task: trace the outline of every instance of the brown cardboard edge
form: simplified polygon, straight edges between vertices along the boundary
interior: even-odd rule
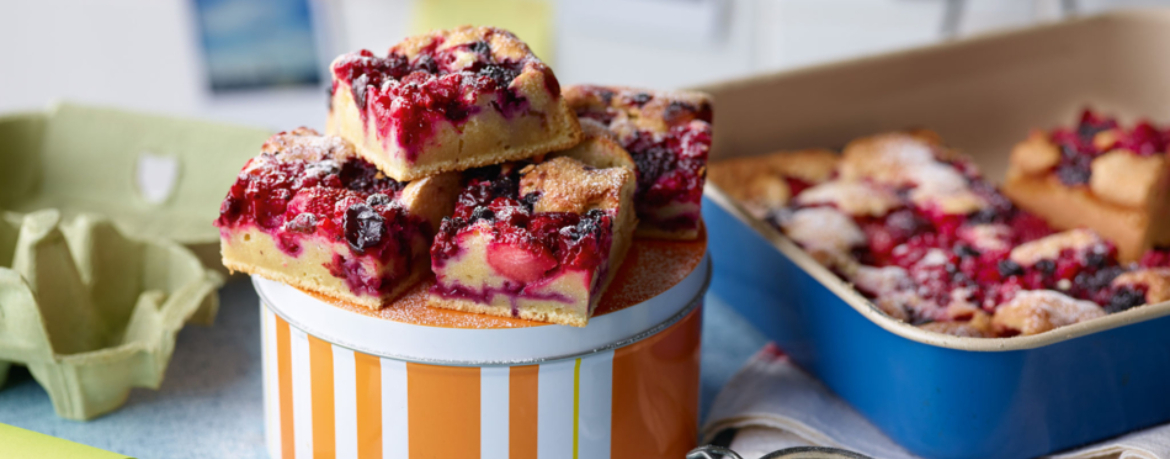
[[[724,92],[728,89],[747,87],[776,79],[819,74],[824,72],[845,70],[863,64],[901,60],[970,46],[975,43],[1008,39],[1042,33],[1051,30],[1061,29],[1080,24],[1096,22],[1143,21],[1170,21],[1170,7],[1137,7],[1078,17],[1056,22],[1036,25],[996,30],[975,34],[962,39],[892,51],[876,53],[854,58],[804,66],[797,68],[710,82],[685,88],[683,90],[713,94]],[[717,109],[718,100],[714,100]]]
[[[709,183],[704,187],[704,196],[728,212],[743,224],[753,229],[786,257],[861,314],[882,328],[904,338],[929,345],[965,351],[987,352],[1013,351],[1037,348],[1111,329],[1170,315],[1170,301],[1141,306],[1088,321],[1057,328],[1040,334],[1005,338],[988,338],[960,337],[929,331],[889,317],[847,282],[813,259],[810,255],[773,227],[751,216],[736,202],[713,184]]]

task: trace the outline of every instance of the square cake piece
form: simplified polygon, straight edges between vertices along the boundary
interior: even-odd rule
[[[418,281],[428,271],[430,242],[443,217],[451,213],[459,188],[459,173],[447,173],[406,183],[386,177],[371,164],[357,156],[352,145],[340,137],[322,136],[308,128],[273,135],[264,145],[260,155],[248,161],[221,206],[220,216],[215,223],[220,230],[223,264],[231,270],[255,274],[313,292],[376,309]]]
[[[510,32],[490,27],[464,27],[411,37],[391,48],[384,58],[366,50],[339,56],[332,64],[332,87],[327,132],[353,141],[359,154],[397,181],[411,180],[446,171],[455,171],[516,160],[571,147],[582,139],[577,119],[567,107],[554,73]]]
[[[1122,261],[1135,261],[1151,247],[1170,245],[1170,170],[1167,163],[1167,150],[1170,133],[1143,122],[1127,129],[1115,121],[1086,110],[1075,128],[1060,128],[1047,132],[1037,130],[1013,149],[1004,192],[1021,207],[1041,216],[1058,228],[1091,227],[1116,244]]]
[[[633,162],[617,144],[606,137],[592,137],[576,147],[537,164],[504,164],[465,172],[466,187],[459,196],[453,217],[444,219],[431,250],[432,267],[437,279],[429,295],[429,304],[437,307],[584,327],[628,251],[636,221],[632,201],[637,179],[628,165]]]
[[[565,88],[565,98],[584,123],[597,122],[608,128],[637,164],[637,186],[635,205],[639,221],[637,235],[673,239],[692,239],[697,237],[701,218],[700,208],[708,155],[712,140],[712,106],[708,97],[702,93],[655,91],[617,87],[579,85]]]

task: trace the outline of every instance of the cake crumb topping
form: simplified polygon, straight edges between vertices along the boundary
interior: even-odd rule
[[[520,191],[521,197],[536,192],[539,197],[533,205],[534,212],[569,212],[581,214],[593,209],[617,209],[621,200],[621,190],[633,177],[633,172],[624,168],[597,169],[589,167],[577,160],[566,157],[557,157],[539,164],[530,165],[521,170]]]
[[[1090,301],[1075,299],[1053,290],[1031,290],[1018,293],[1014,299],[998,309],[992,319],[993,324],[997,329],[1013,331],[1027,335],[1039,333],[1063,326],[1106,315],[1101,307]]]
[[[1104,242],[1093,230],[1083,229],[1075,229],[1051,235],[1037,240],[1022,244],[1013,249],[1010,254],[1010,259],[1021,266],[1030,266],[1042,260],[1052,260],[1058,258],[1063,250],[1083,251],[1096,246],[1104,246]]]

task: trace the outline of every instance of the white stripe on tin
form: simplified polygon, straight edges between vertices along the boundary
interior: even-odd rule
[[[389,459],[399,459],[409,457],[408,431],[408,415],[407,370],[405,362],[396,360],[380,358],[382,386],[383,457]]]
[[[358,453],[357,422],[356,377],[356,368],[354,352],[345,348],[331,345],[333,356],[334,382],[336,458],[356,458]]]
[[[612,413],[613,365],[614,351],[607,351],[582,359],[579,385],[578,448],[578,459],[610,459]]]
[[[501,366],[495,367],[481,367],[480,372],[480,378],[481,400],[480,404],[481,424],[481,459],[509,459],[509,379],[510,367]]]
[[[264,354],[263,371],[263,376],[265,388],[264,395],[268,450],[271,457],[276,458],[282,457],[281,443],[278,368],[276,329],[276,318],[270,309],[261,304],[261,308],[263,332],[263,341],[262,350]]]
[[[290,327],[290,343],[292,374],[293,415],[295,446],[295,457],[309,459],[313,458],[311,381],[310,353],[307,335],[294,327]]]
[[[574,379],[576,359],[553,362],[540,365],[538,376],[538,437],[537,450],[539,459],[560,459],[573,457],[572,445],[573,429]]]

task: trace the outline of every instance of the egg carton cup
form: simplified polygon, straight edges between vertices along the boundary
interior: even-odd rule
[[[223,270],[219,260],[219,233],[212,223],[218,216],[219,205],[245,161],[253,157],[272,132],[267,130],[64,102],[40,111],[0,115],[0,210],[25,213],[46,209],[57,209],[66,217],[92,212],[107,216],[129,235],[168,238],[193,249],[209,267]]]
[[[57,210],[43,210],[25,214],[0,212],[0,388],[12,364],[25,365],[48,394],[59,417],[84,421],[110,412],[123,405],[132,386],[158,389],[174,349],[177,334],[187,322],[211,325],[218,308],[217,288],[223,284],[223,275],[205,268],[192,252],[177,243],[157,238],[125,236],[108,218],[82,213],[65,220]]]

